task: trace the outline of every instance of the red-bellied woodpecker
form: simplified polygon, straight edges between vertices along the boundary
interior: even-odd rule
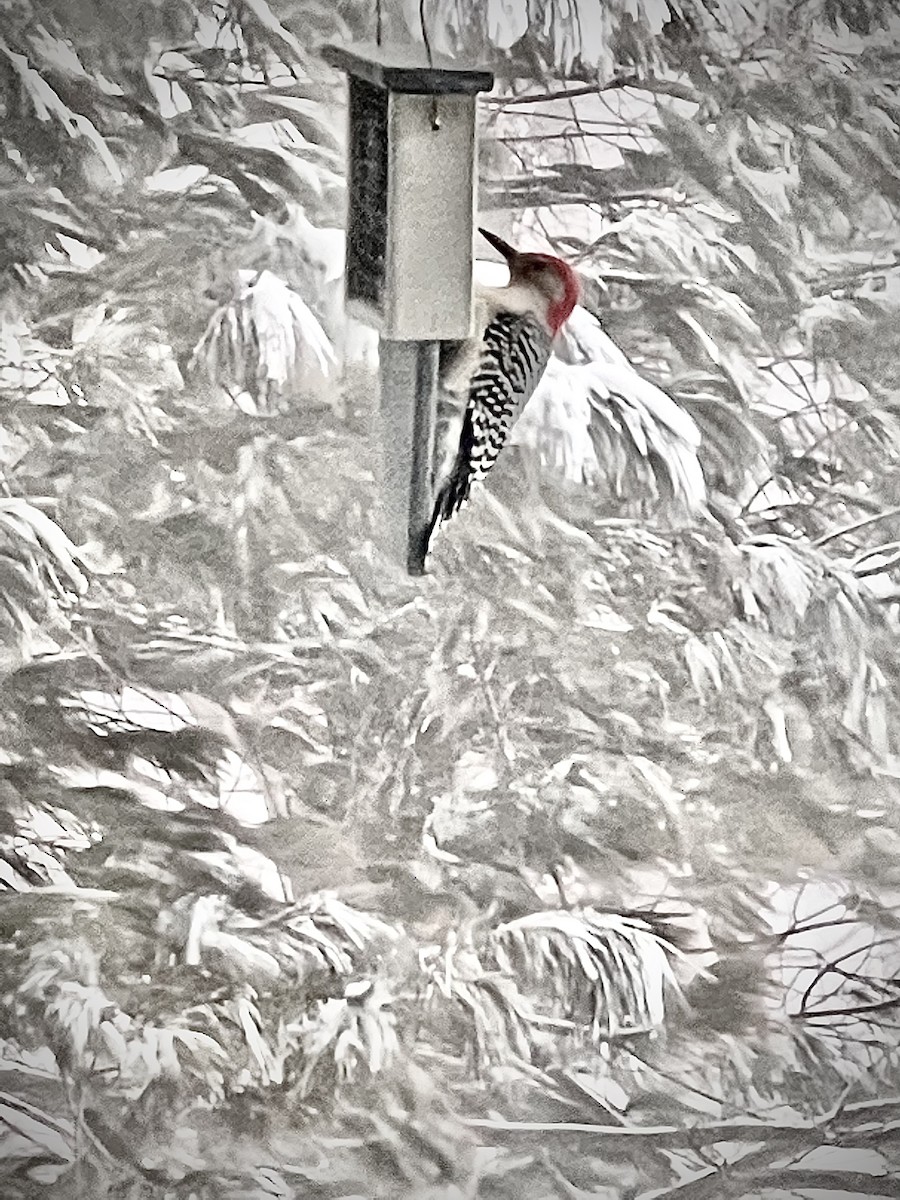
[[[467,341],[448,345],[442,353],[440,385],[446,399],[462,401],[464,409],[460,434],[454,442],[451,459],[438,473],[436,501],[429,531],[429,540],[437,525],[455,515],[469,495],[472,484],[483,479],[496,461],[514,425],[539,382],[551,356],[554,339],[578,303],[580,291],[576,272],[564,261],[548,254],[519,252],[496,235],[481,228],[482,236],[505,257],[511,275],[507,287],[478,289],[476,293],[476,333]]]

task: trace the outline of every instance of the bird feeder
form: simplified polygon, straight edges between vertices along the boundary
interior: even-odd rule
[[[325,60],[347,72],[349,89],[349,138],[346,288],[347,312],[377,329],[382,337],[397,340],[439,340],[467,338],[471,330],[475,156],[476,95],[493,87],[492,73],[462,69],[452,60],[427,57],[419,47],[364,45],[326,48]]]
[[[345,300],[348,314],[375,328],[381,337],[380,349],[385,503],[391,543],[412,574],[422,573],[432,498],[431,481],[436,407],[439,342],[464,339],[471,334],[477,94],[493,88],[493,75],[486,71],[461,69],[455,61],[426,53],[421,47],[360,44],[350,47],[330,46],[323,51],[326,61],[347,73],[349,94],[348,195],[345,277]]]

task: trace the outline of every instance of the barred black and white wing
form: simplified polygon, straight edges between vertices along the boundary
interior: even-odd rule
[[[468,393],[457,450],[446,473],[440,481],[429,536],[438,523],[452,517],[468,498],[473,484],[484,479],[508,440],[512,429],[543,375],[551,354],[552,336],[540,321],[528,313],[499,312],[488,322],[474,363],[464,363],[465,348],[458,351],[458,360],[441,373],[445,389],[453,393],[468,383]]]

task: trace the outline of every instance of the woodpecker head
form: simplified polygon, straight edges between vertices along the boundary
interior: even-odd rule
[[[569,317],[580,299],[580,289],[576,273],[566,262],[549,254],[519,252],[497,235],[480,227],[480,234],[506,259],[510,273],[510,286],[524,286],[537,292],[547,303],[543,314],[552,333],[556,334]]]

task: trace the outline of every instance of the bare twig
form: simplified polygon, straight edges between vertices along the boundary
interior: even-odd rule
[[[564,100],[587,95],[598,94],[607,89],[640,86],[639,77],[633,74],[615,76],[609,81],[573,88],[529,93],[511,97],[486,97],[487,103],[503,107],[510,105],[519,105]]]
[[[900,505],[863,518],[822,535],[813,541],[813,546],[820,547],[832,541],[871,525],[900,515]]]

